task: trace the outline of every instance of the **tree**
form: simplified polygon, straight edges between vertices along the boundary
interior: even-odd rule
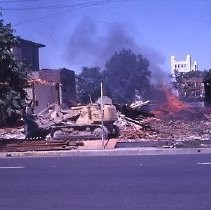
[[[85,104],[89,103],[91,99],[92,100],[95,101],[99,96],[100,98],[100,84],[102,81],[102,74],[100,70],[100,68],[96,67],[90,67],[92,68],[84,67],[79,75],[78,74],[76,78],[77,94],[77,99],[80,103]]]
[[[18,44],[18,38],[13,35],[14,31],[10,24],[4,24],[3,19],[0,19],[0,105],[1,109],[0,117],[4,117],[6,122],[10,122],[9,121],[13,115],[17,110],[20,111],[23,107],[25,103],[26,93],[24,89],[27,85],[27,73],[28,69],[26,63],[15,59],[12,51],[12,47]]]
[[[105,70],[106,84],[109,88],[112,94],[112,98],[115,102],[122,103],[130,103],[134,101],[137,94],[144,98],[146,97],[148,92],[150,88],[150,81],[151,73],[148,69],[149,65],[149,61],[140,54],[137,55],[130,50],[122,49],[121,51],[115,52],[107,62],[105,66]]]

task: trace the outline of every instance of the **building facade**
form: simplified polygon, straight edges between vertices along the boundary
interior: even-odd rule
[[[175,56],[171,56],[171,72],[172,80],[174,80],[175,82],[176,74],[188,73],[186,72],[197,71],[198,69],[198,65],[196,61],[192,62],[191,56],[189,55],[187,55],[185,60],[176,60]]]
[[[40,69],[39,64],[39,49],[46,46],[45,45],[37,43],[20,38],[18,40],[18,44],[12,47],[12,51],[16,59],[22,60],[26,60],[30,67],[31,72],[29,74],[29,81],[30,87],[26,88],[28,103],[32,102],[34,111],[37,114],[48,106],[53,103],[57,103],[64,107],[68,107],[75,103],[76,99],[76,91],[75,76],[75,72],[71,70],[65,68],[57,69]]]
[[[196,101],[200,101],[204,100],[205,92],[204,85],[203,76],[197,75],[199,76],[193,76],[189,78],[182,78],[179,83],[178,86],[179,99],[183,101],[189,102]]]
[[[61,104],[71,105],[72,102],[75,102],[76,98],[76,89],[75,76],[75,72],[71,70],[64,68],[60,68],[62,69],[44,69],[40,70],[39,75],[40,75],[40,79],[43,80],[57,84],[57,89],[60,89],[59,102]]]
[[[192,62],[191,57],[190,55],[187,55],[185,60],[176,60],[174,56],[171,56],[171,71],[172,81],[176,88],[176,94],[180,100],[188,102],[195,101],[200,101],[204,99],[205,92],[204,87],[203,76],[203,72],[199,71],[198,70],[198,65],[196,61]]]
[[[41,70],[37,72],[33,72],[30,82],[30,86],[27,90],[28,99],[29,101],[33,101],[34,107],[34,113],[38,113],[53,103],[57,103],[61,105],[64,109],[70,107],[75,104],[76,98],[75,72],[71,70],[65,69],[67,68],[63,68],[61,69],[41,69]]]

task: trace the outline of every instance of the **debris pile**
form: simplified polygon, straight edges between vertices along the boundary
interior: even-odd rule
[[[21,127],[13,128],[1,128],[0,131],[0,139],[23,139],[25,138],[24,129],[22,126]]]
[[[167,94],[167,99],[161,104],[154,104],[150,101],[138,101],[130,105],[115,105],[118,111],[118,118],[114,124],[118,126],[120,130],[119,142],[144,141],[158,141],[162,140],[173,141],[192,141],[211,140],[211,109],[204,107],[191,106],[179,101],[176,97]],[[61,112],[61,109],[54,108],[48,113],[43,112],[40,122],[43,126],[48,126],[52,124],[59,124],[64,120],[68,122],[70,118],[76,117],[80,116],[80,107],[71,112],[65,113]],[[14,128],[0,129],[0,139],[23,139],[25,138],[23,127]]]
[[[187,140],[207,140],[211,139],[211,121],[207,120],[206,116],[205,118],[206,112],[206,108],[202,109],[190,108],[187,110],[185,110],[172,114],[160,116],[158,121],[156,122],[151,122],[150,126],[154,130],[158,131],[157,134],[157,139],[161,139],[180,140],[182,141]]]
[[[160,109],[156,107],[155,111],[149,112],[142,112],[142,105],[134,108],[129,106],[123,111],[124,115],[120,114],[117,123],[121,130],[121,134],[120,141],[133,141],[130,139],[135,139],[135,141],[152,140],[171,140],[175,141],[196,140],[211,140],[211,111],[205,107],[203,108],[195,107],[191,107],[186,104],[182,104],[182,102],[177,102],[173,99],[174,105],[167,106],[167,103]]]
[[[129,139],[144,139],[155,136],[156,132],[151,129],[150,124],[151,121],[157,121],[157,119],[153,113],[149,112],[148,106],[150,103],[150,101],[144,101],[146,102],[139,101],[130,105],[117,106],[117,108],[119,112],[118,119],[116,122],[117,126],[119,127],[121,132],[120,141],[125,141]]]

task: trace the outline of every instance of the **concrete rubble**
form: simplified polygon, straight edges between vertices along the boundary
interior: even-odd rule
[[[25,137],[24,131],[24,127],[22,125],[21,127],[7,128],[1,128],[0,131],[0,139],[24,139]]]

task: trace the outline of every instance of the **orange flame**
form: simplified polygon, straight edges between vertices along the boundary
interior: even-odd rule
[[[159,89],[164,93],[165,97],[165,101],[161,104],[159,108],[161,108],[163,110],[170,112],[175,112],[185,110],[186,110],[190,107],[187,104],[179,100],[177,96],[173,94],[171,90],[170,89],[170,88],[163,86]]]

